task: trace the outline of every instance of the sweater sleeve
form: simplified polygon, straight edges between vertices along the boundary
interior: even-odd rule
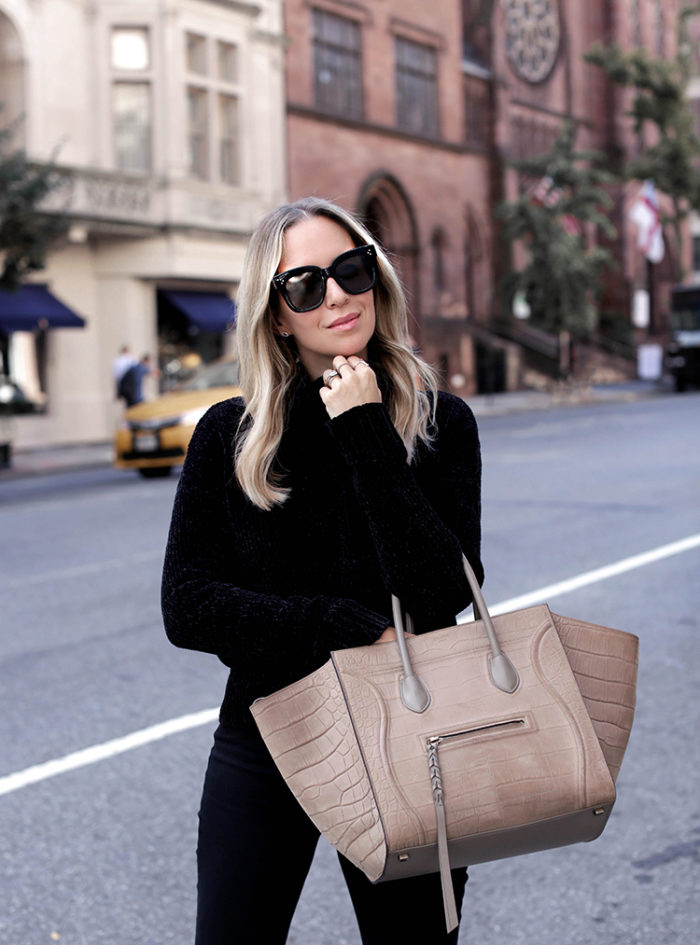
[[[161,591],[161,603],[166,633],[173,645],[214,653],[246,684],[261,693],[281,686],[310,672],[326,659],[330,650],[375,642],[389,623],[387,617],[365,609],[356,602],[334,597],[278,596],[239,586],[232,571],[232,545],[238,540],[227,515],[226,484],[232,474],[230,451],[225,442],[230,425],[216,421],[225,405],[217,405],[202,418],[192,437],[176,494],[166,550]]]
[[[480,556],[481,460],[477,426],[470,408],[457,397],[442,394],[438,400],[436,437],[430,449],[423,447],[420,461],[408,465],[406,451],[384,404],[368,404],[349,410],[330,421],[333,433],[352,474],[354,487],[374,541],[385,587],[398,597],[420,628],[432,628],[452,619],[471,602],[472,595],[462,567],[461,552],[465,553],[480,583],[484,580]]]

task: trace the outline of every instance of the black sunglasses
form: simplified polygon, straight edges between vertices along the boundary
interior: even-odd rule
[[[288,307],[298,313],[309,312],[319,307],[324,301],[328,277],[332,277],[344,291],[352,295],[362,294],[375,286],[377,274],[376,251],[374,245],[363,245],[341,253],[326,269],[316,266],[306,266],[294,268],[275,275],[272,280],[273,287],[278,290]]]

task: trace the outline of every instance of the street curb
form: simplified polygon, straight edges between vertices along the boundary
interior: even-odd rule
[[[112,465],[113,449],[111,441],[92,444],[74,444],[58,446],[53,449],[39,448],[20,449],[13,454],[11,467],[0,469],[0,482],[55,474],[64,472],[68,473],[91,469],[108,468]]]

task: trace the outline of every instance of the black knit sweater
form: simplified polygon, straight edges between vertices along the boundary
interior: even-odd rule
[[[417,632],[453,624],[455,616],[472,598],[461,566],[462,548],[481,581],[484,576],[480,560],[480,450],[475,419],[463,400],[441,392],[438,397],[435,440],[431,448],[421,445],[411,466],[384,404],[362,404],[330,420],[319,395],[320,380],[296,382],[277,461],[292,492],[284,504],[262,512],[241,491],[233,472],[234,440],[244,405],[240,397],[217,404],[200,420],[191,441],[176,494],[163,572],[162,608],[166,632],[173,645],[214,653],[231,669],[221,712],[221,722],[230,726],[253,726],[248,706],[255,700],[307,674],[326,661],[331,650],[373,643],[392,622],[391,593],[395,593],[414,620]]]

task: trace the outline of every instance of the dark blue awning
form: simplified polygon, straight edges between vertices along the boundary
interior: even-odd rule
[[[85,321],[50,293],[45,285],[37,284],[24,284],[16,293],[0,289],[0,332],[7,334],[19,331],[31,331],[48,328],[85,328]]]
[[[204,332],[215,332],[220,333],[230,329],[235,321],[236,311],[234,302],[223,292],[203,292],[184,290],[160,290],[161,295],[194,325]]]

